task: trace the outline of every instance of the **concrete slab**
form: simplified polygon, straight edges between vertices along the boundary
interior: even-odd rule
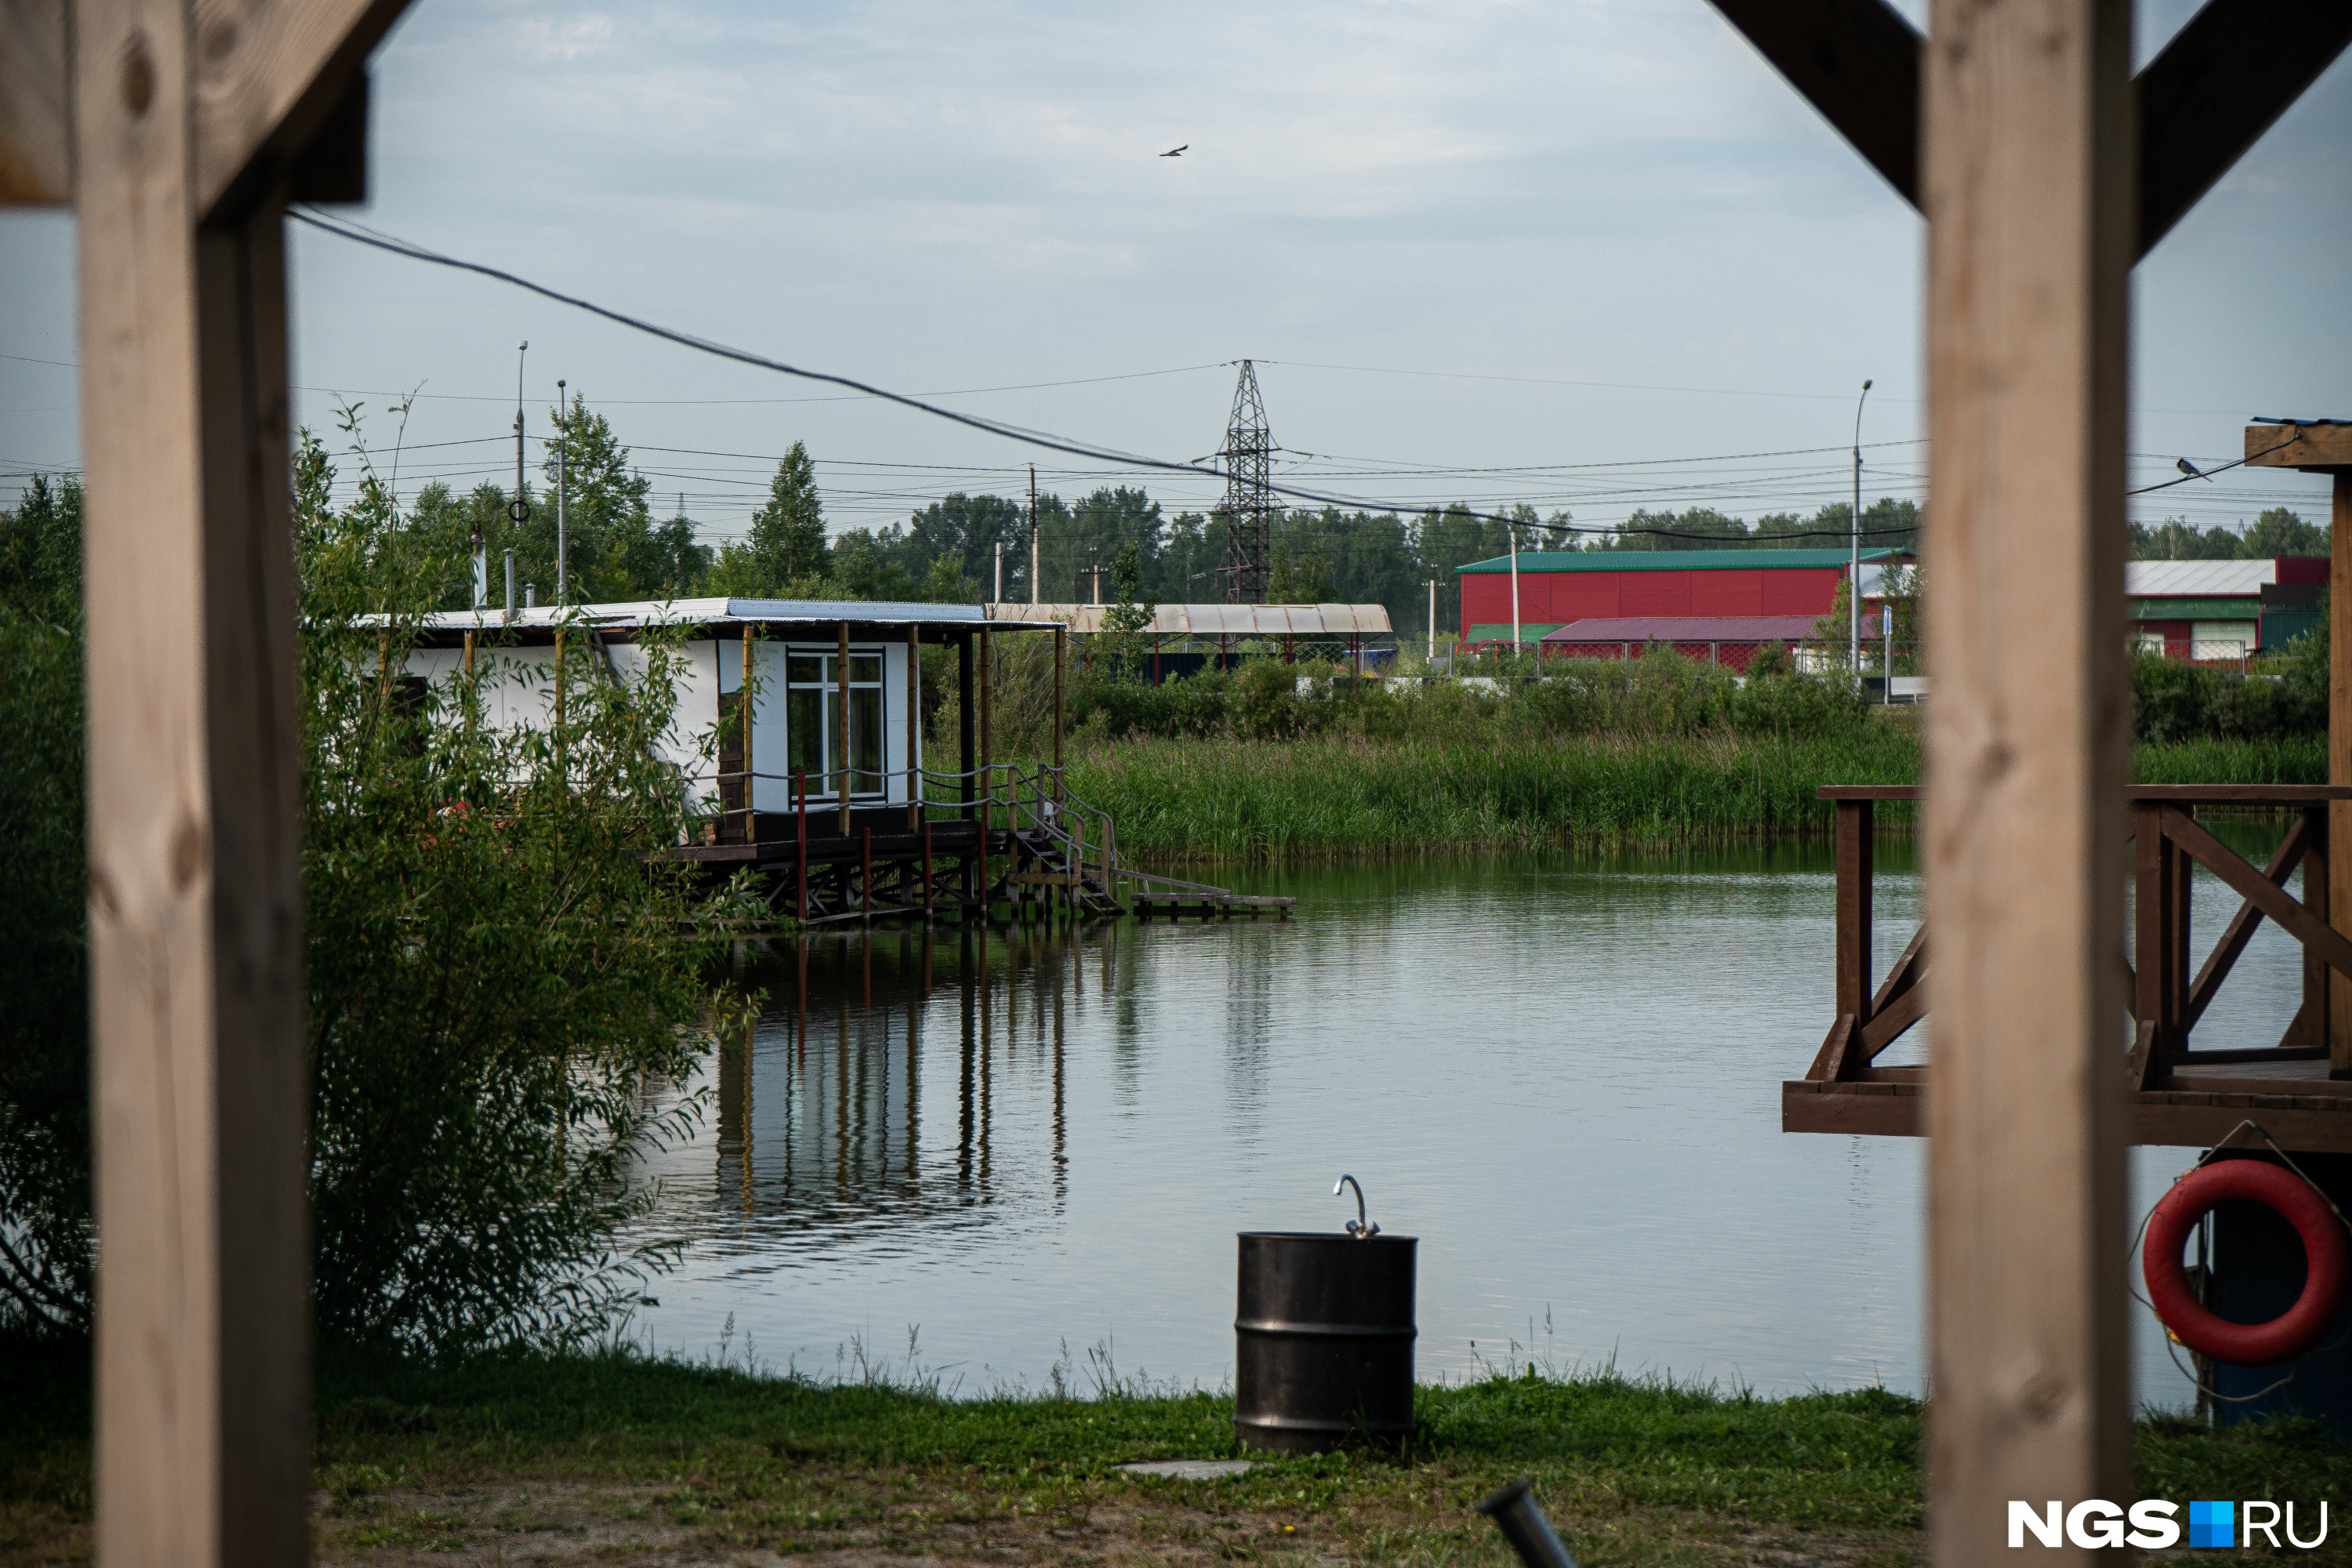
[[[1182,1480],[1211,1480],[1242,1475],[1252,1468],[1253,1461],[1235,1459],[1218,1460],[1177,1459],[1126,1464],[1116,1468],[1123,1473]]]

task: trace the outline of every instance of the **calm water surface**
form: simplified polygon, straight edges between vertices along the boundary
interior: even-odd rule
[[[649,1163],[659,1197],[647,1233],[687,1238],[684,1266],[659,1282],[637,1329],[659,1348],[742,1355],[827,1375],[857,1347],[900,1363],[917,1329],[916,1361],[973,1391],[1086,1373],[1088,1349],[1108,1349],[1123,1373],[1214,1387],[1231,1372],[1235,1230],[1338,1227],[1354,1210],[1328,1194],[1340,1171],[1358,1175],[1385,1231],[1421,1237],[1419,1374],[1459,1378],[1514,1354],[1782,1390],[1921,1383],[1922,1143],[1780,1132],[1779,1082],[1803,1074],[1831,1020],[1834,884],[1825,846],[1676,854],[1412,863],[1258,875],[1251,889],[1297,896],[1292,921],[1097,928],[1076,934],[839,933],[780,946],[760,976],[771,1002],[754,1032],[674,1092],[709,1096],[700,1136]],[[2266,924],[2198,1031],[2200,1047],[2274,1044],[2301,984],[2294,945]],[[1919,890],[1911,847],[1880,845],[1875,941],[1882,972],[1916,925]],[[2178,1405],[2189,1395],[2141,1314],[2133,1330],[2141,1397]],[[2134,1152],[2135,1223],[2190,1152]],[[2235,906],[2224,889],[2200,877],[2195,922],[2210,938]],[[1925,1026],[1883,1060],[1918,1060]]]

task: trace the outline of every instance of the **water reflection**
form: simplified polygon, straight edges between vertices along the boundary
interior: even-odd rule
[[[850,1339],[893,1346],[919,1324],[925,1363],[959,1369],[968,1386],[1041,1378],[1067,1348],[1114,1341],[1123,1366],[1214,1385],[1230,1367],[1234,1231],[1339,1225],[1330,1181],[1352,1169],[1387,1231],[1423,1237],[1421,1374],[1464,1375],[1512,1342],[1568,1363],[1744,1380],[1768,1389],[1919,1381],[1920,1143],[1780,1133],[1778,1083],[1804,1071],[1830,1019],[1833,920],[1832,864],[1825,847],[1785,847],[1664,856],[1557,857],[1306,869],[1260,876],[1252,889],[1297,896],[1297,920],[1058,931],[835,933],[782,946],[757,975],[770,999],[756,1025],[676,1091],[710,1096],[702,1134],[649,1163],[661,1191],[648,1232],[687,1239],[686,1260],[642,1325],[656,1344],[699,1352],[730,1318],[773,1363],[827,1364]],[[2204,1046],[2252,1043],[2301,982],[2293,944],[2265,927],[2199,1032]],[[1874,941],[1884,966],[1913,932],[1919,894],[1909,845],[1881,845]],[[2135,1156],[2135,1194],[2150,1199],[2187,1155],[2154,1150]],[[2158,1347],[2135,1331],[2145,1393],[2177,1399]],[[2218,885],[2200,884],[2199,929],[2216,931],[2231,905]]]

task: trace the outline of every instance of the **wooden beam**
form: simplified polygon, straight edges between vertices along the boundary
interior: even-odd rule
[[[205,0],[190,8],[196,67],[196,191],[200,214],[239,205],[256,184],[278,179],[340,109],[368,56],[404,9],[406,0]]]
[[[2262,923],[2263,910],[2249,900],[2234,914],[2190,985],[2182,1026],[2184,1035],[2192,1030]],[[2262,873],[2265,880],[2283,889],[2303,858],[2312,835],[2309,816],[2299,817]]]
[[[2258,424],[2246,426],[2243,434],[2243,455],[2247,466],[2287,468],[2331,473],[2352,468],[2352,423],[2293,425]]]
[[[2184,216],[2352,40],[2352,7],[2340,0],[2211,0],[2180,29],[2135,81],[2141,173],[2137,253],[2144,257]]]
[[[72,181],[68,0],[0,0],[0,205],[58,205],[70,200]]]
[[[282,208],[268,195],[238,221],[203,225],[192,178],[194,70],[183,0],[90,0],[80,5],[74,100],[88,578],[108,586],[88,603],[89,938],[96,1208],[105,1245],[97,1282],[95,1551],[102,1564],[294,1563],[307,1560],[308,1260],[297,667],[294,639]]]
[[[1922,39],[1909,23],[1884,0],[1712,0],[1717,9],[1911,205],[1918,205],[1919,104]]]
[[[318,129],[288,163],[287,177],[289,200],[317,204],[355,204],[366,201],[371,88],[368,73],[363,69],[354,73]]]
[[[2140,176],[2134,260],[2154,247],[2352,40],[2352,9],[2338,0],[2210,0],[2134,82]],[[1917,125],[1923,39],[1885,0],[1712,0],[1720,11],[1908,202],[1919,206]]]
[[[2123,1307],[2125,1073],[2117,1041],[2127,704],[2122,597],[2128,282],[2134,229],[2129,0],[1935,0],[1927,60],[1923,203],[1929,220],[1927,293],[1932,509],[1926,567],[1938,597],[1927,635],[1939,685],[1927,716],[1925,884],[1937,957],[1927,983],[1937,1030],[1929,1092],[1931,1387],[1928,1470],[1933,1558],[1950,1568],[2001,1558],[2010,1499],[2122,1497],[2129,1488],[2130,1383]],[[2052,635],[2030,647],[2005,633],[2021,616]]]

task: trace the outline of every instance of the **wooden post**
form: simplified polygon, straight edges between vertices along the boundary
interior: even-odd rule
[[[742,629],[738,719],[740,734],[740,752],[741,757],[743,815],[743,843],[750,845],[756,843],[756,812],[753,735],[755,713],[754,689],[755,666],[753,628],[747,623]]]
[[[2330,682],[2328,783],[2352,784],[2352,426],[2263,425],[2246,426],[2243,448],[2246,466],[2293,468],[2332,475],[2330,588],[2329,592]],[[2325,882],[2338,905],[2330,910],[2330,922],[2337,931],[2352,935],[2352,802],[2338,801],[2328,804]],[[2330,971],[2325,1032],[2311,1038],[2329,1046],[2331,1079],[2352,1079],[2352,978]]]
[[[1835,802],[1835,929],[1836,932],[1835,1014],[1853,1018],[1852,1030],[1858,1032],[1870,1019],[1874,972],[1872,949],[1874,803],[1866,799]]]
[[[107,584],[86,606],[89,937],[94,1210],[105,1239],[95,1300],[94,1553],[100,1564],[195,1568],[307,1561],[309,1288],[299,750],[283,225],[288,199],[357,200],[365,126],[363,59],[401,10],[397,0],[260,0],[227,16],[183,0],[82,0],[8,7],[0,16],[0,204],[76,206],[88,581]]]
[[[848,622],[838,622],[836,679],[838,694],[840,755],[835,759],[838,807],[838,831],[843,837],[849,837],[851,825],[850,794],[853,778],[849,766],[851,750],[850,656]]]
[[[2330,784],[2352,784],[2352,468],[2334,470],[2331,506],[2329,772]],[[2335,801],[2327,808],[2326,887],[2331,900],[2329,921],[2339,932],[2352,934],[2352,801]],[[2352,1079],[2352,978],[2329,970],[2324,1039],[2329,1047],[2330,1079]]]
[[[960,796],[964,819],[972,820],[977,791],[976,762],[974,639],[971,632],[960,633],[958,642],[959,689],[959,768],[961,775]]]
[[[917,830],[921,819],[921,776],[919,763],[921,728],[919,691],[919,628],[910,625],[907,632],[906,731],[908,789],[908,825],[910,832]]]
[[[2303,999],[2294,1032],[2283,1044],[2302,1047],[2328,1047],[2330,1043],[2330,967],[2306,944],[2303,944]],[[2322,921],[2330,921],[2329,811],[2323,807],[2305,811],[2304,817],[2310,840],[2302,863],[2302,902]]]
[[[1058,801],[1065,794],[1061,772],[1064,763],[1064,733],[1066,726],[1066,625],[1057,621],[1054,628],[1054,731],[1052,751],[1055,772],[1054,797]]]
[[[796,770],[793,775],[793,784],[797,805],[796,817],[797,853],[796,858],[796,907],[799,920],[805,923],[808,915],[808,816],[805,771]]]
[[[979,673],[979,715],[980,766],[990,788],[982,794],[992,792],[993,753],[992,726],[992,633],[984,628],[978,634],[980,648]]]
[[[1937,1036],[1928,1097],[1932,1407],[1927,1460],[1933,1557],[1949,1568],[2003,1557],[2010,1500],[2129,1497],[2130,1386],[2124,1314],[2124,1085],[2114,1026],[2121,1009],[2119,863],[2127,747],[2121,595],[2126,374],[2134,216],[2129,0],[1937,0],[1924,65],[1931,466],[1927,574],[1938,596],[1929,626],[1937,690],[1928,709],[1926,886],[1937,956],[1928,976]],[[2028,642],[2007,635],[2021,617],[2046,633]]]

